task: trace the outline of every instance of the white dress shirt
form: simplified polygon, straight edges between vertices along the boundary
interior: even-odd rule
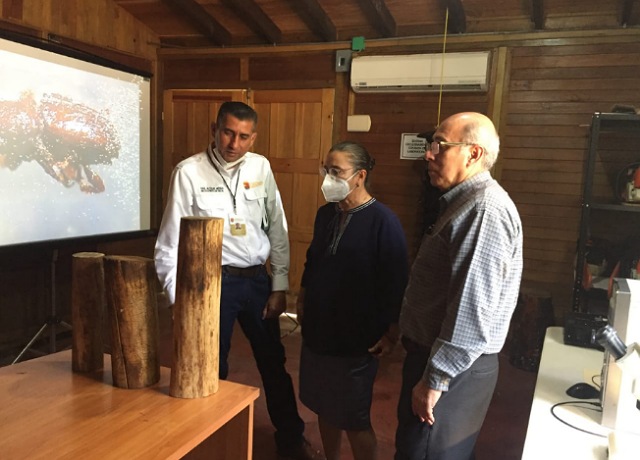
[[[270,259],[273,291],[288,290],[289,248],[287,225],[280,195],[268,160],[259,154],[248,152],[238,161],[228,164],[210,146],[207,151],[196,154],[180,162],[173,171],[166,205],[155,248],[155,263],[158,276],[171,304],[175,303],[175,290],[180,221],[183,216],[218,217],[224,219],[222,250],[222,264],[241,268],[263,264]],[[246,235],[231,235],[230,218],[235,215],[243,219],[246,226]]]

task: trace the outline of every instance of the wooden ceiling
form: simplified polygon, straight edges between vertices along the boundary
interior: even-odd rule
[[[447,22],[447,34],[464,34],[526,32],[541,30],[580,30],[636,27],[640,26],[640,0],[113,0],[160,36],[161,47],[222,47],[254,45],[283,45],[345,41],[350,41],[355,37],[374,39],[437,35],[443,35]]]

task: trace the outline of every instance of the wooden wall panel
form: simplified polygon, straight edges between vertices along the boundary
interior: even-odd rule
[[[439,93],[405,93],[389,94],[363,93],[354,96],[353,114],[367,114],[371,116],[371,130],[367,133],[346,133],[349,139],[362,143],[376,160],[376,165],[371,175],[372,192],[375,197],[392,208],[399,217],[405,230],[411,254],[415,253],[421,239],[422,223],[422,203],[424,188],[425,173],[423,160],[400,160],[401,133],[416,133],[424,131],[433,130],[438,123],[438,114],[441,121],[452,114],[462,111],[478,111],[487,114],[488,106],[488,93],[444,93],[439,111]]]
[[[156,60],[156,51],[159,45],[159,37],[127,12],[109,0],[23,0],[19,1],[7,0],[0,0],[0,19],[34,28],[43,32],[42,36],[45,37],[50,33],[108,49],[117,50],[154,61]]]
[[[333,81],[335,77],[334,62],[334,58],[333,54],[327,53],[296,56],[295,55],[285,56],[252,57],[249,61],[249,79],[253,81],[276,80],[280,80],[284,77],[289,80],[320,80]]]
[[[502,183],[516,201],[523,220],[525,261],[524,282],[543,284],[558,292],[554,301],[559,317],[570,310],[574,269],[573,265],[578,234],[589,126],[593,112],[609,112],[615,104],[630,104],[640,108],[640,50],[636,44],[599,44],[543,46],[517,46],[510,49],[511,57],[510,89],[505,111],[506,115],[502,137]],[[612,195],[612,171],[618,171],[621,163],[605,163],[598,166],[594,182],[595,193],[599,195]]]
[[[36,332],[39,325],[43,324],[50,312],[51,299],[50,294],[50,261],[44,252],[34,251],[26,257],[22,254],[13,257],[5,256],[0,263],[0,292],[2,296],[0,303],[0,365],[7,364],[6,359],[1,359],[10,345],[17,344],[26,345],[25,338],[27,334]],[[11,360],[15,358],[18,354],[11,352]],[[25,287],[25,280],[28,280],[28,287]]]
[[[193,59],[185,60],[170,60],[165,62],[163,68],[163,89],[211,88],[209,89],[228,88],[237,88],[242,87],[239,83],[241,79],[241,60],[238,58],[221,58],[212,60],[197,60]]]
[[[182,89],[193,88],[222,89],[226,88],[261,89],[328,88],[335,86],[334,52],[330,50],[304,54],[294,53],[288,56],[282,56],[278,54],[263,56],[217,54],[213,52],[184,53],[183,55],[168,54],[162,61],[163,89]]]

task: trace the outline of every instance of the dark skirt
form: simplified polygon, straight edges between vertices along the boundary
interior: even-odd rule
[[[369,354],[354,356],[332,356],[316,354],[304,345],[301,350],[299,395],[301,402],[320,417],[339,429],[350,431],[359,431],[371,428],[370,413],[374,382],[378,367],[378,360]]]

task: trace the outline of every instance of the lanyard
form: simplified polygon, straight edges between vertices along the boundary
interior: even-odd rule
[[[237,178],[234,191],[232,191],[229,185],[222,174],[217,166],[214,162],[210,155],[207,156],[211,164],[220,176],[225,186],[232,198],[233,206],[233,210],[234,214],[237,214],[237,205],[236,198],[237,192],[240,176],[241,168],[238,169],[237,173]]]

